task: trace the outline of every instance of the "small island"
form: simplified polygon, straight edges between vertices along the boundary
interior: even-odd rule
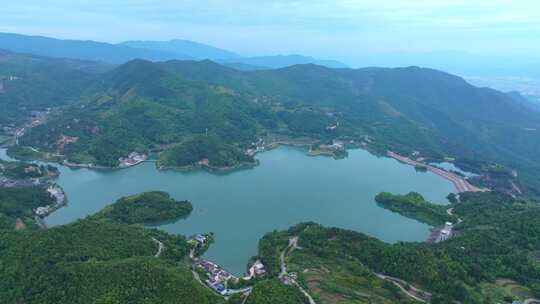
[[[443,225],[447,222],[456,222],[456,217],[447,213],[447,206],[434,204],[427,201],[420,194],[415,192],[411,192],[405,195],[397,195],[386,192],[381,192],[375,198],[376,202],[382,207],[389,210],[400,214],[407,217],[412,218],[432,226],[439,226]]]
[[[198,135],[187,140],[163,152],[160,156],[157,164],[159,169],[182,169],[187,170],[199,167],[206,168],[212,170],[223,170],[234,169],[246,165],[256,165],[255,159],[236,146],[227,143],[222,139],[215,135]]]
[[[167,192],[153,191],[121,198],[114,204],[106,208],[93,217],[100,219],[107,219],[116,222],[127,224],[136,224],[149,223],[176,219],[187,216],[192,212],[192,204],[188,201],[177,201],[171,197]]]

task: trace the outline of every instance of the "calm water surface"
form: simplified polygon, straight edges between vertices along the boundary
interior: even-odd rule
[[[429,226],[380,208],[374,203],[374,196],[382,190],[396,193],[419,192],[433,202],[446,203],[446,195],[455,190],[449,182],[431,173],[421,173],[390,158],[378,158],[363,150],[350,150],[348,159],[340,160],[322,157],[306,157],[305,151],[287,146],[257,155],[260,165],[252,169],[240,170],[225,174],[215,174],[200,170],[193,172],[157,171],[153,163],[146,163],[127,169],[106,171],[60,167],[61,173],[58,183],[66,191],[69,202],[67,207],[58,210],[46,219],[50,226],[64,224],[94,213],[123,196],[151,190],[160,190],[168,192],[177,199],[187,199],[193,203],[194,210],[189,218],[158,226],[168,232],[188,235],[198,232],[214,232],[216,241],[205,256],[237,274],[243,274],[247,260],[257,252],[257,241],[264,233],[277,229],[284,229],[304,221],[313,221],[326,225],[356,230],[389,242],[402,241],[422,241],[427,237]]]

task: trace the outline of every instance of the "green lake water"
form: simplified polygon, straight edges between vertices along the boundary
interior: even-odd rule
[[[202,170],[186,172],[156,170],[154,163],[149,162],[124,170],[105,170],[73,169],[60,166],[61,175],[57,183],[64,188],[68,198],[68,205],[49,216],[46,221],[49,226],[65,224],[94,213],[123,196],[151,190],[162,190],[181,200],[187,199],[193,203],[194,210],[189,218],[161,225],[160,229],[173,233],[189,235],[199,232],[214,232],[216,241],[204,256],[220,264],[230,271],[239,275],[243,273],[249,257],[257,254],[257,240],[267,232],[277,229],[284,229],[304,221],[314,221],[327,226],[334,226],[359,231],[388,242],[405,241],[423,241],[427,238],[429,226],[388,211],[377,206],[373,198],[378,192],[385,191],[396,193],[418,192],[433,202],[446,203],[446,195],[455,190],[450,182],[431,173],[421,173],[390,158],[378,158],[363,150],[350,150],[348,158],[341,160],[323,157],[307,157],[304,150],[290,147],[283,147],[257,155],[261,165],[251,169],[239,170],[224,174],[210,173]]]

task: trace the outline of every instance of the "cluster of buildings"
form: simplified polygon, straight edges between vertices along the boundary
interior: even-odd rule
[[[283,284],[288,285],[292,285],[296,284],[296,281],[298,278],[296,273],[288,273],[279,277],[280,280]]]
[[[331,150],[343,150],[345,147],[345,143],[342,141],[337,140],[333,140],[332,144],[328,145],[320,145],[319,147],[320,149]]]
[[[19,77],[11,75],[9,76],[0,76],[0,93],[4,93],[5,92],[4,81],[14,81],[19,79]]]
[[[16,126],[12,124],[4,126],[2,128],[3,133],[7,135],[14,136],[16,134],[17,130]]]
[[[39,179],[29,179],[15,180],[7,178],[3,176],[0,176],[0,187],[12,188],[17,187],[28,187],[41,185]]]
[[[433,228],[427,241],[432,243],[441,242],[447,240],[451,237],[452,237],[453,229],[454,224],[450,222],[446,222],[444,226],[440,228]]]
[[[309,154],[310,155],[322,155],[320,154],[335,156],[340,152],[344,152],[346,151],[345,146],[345,142],[340,140],[333,140],[331,144],[322,144],[315,146],[310,147]]]
[[[65,194],[63,190],[63,189],[58,186],[54,185],[52,185],[47,188],[47,192],[49,192],[52,197],[54,197],[57,203],[63,203],[65,200]]]
[[[132,152],[125,158],[122,157],[118,159],[120,168],[124,168],[136,165],[146,160],[147,159],[147,155],[140,153],[136,152]]]
[[[249,268],[248,272],[248,276],[243,278],[245,280],[250,280],[255,277],[259,277],[264,275],[266,274],[266,270],[264,265],[260,260],[256,260]]]
[[[47,215],[52,212],[52,206],[50,205],[42,207],[40,207],[36,208],[35,213],[38,216],[43,217]]]
[[[218,293],[225,296],[228,292],[227,286],[227,282],[232,279],[237,281],[238,279],[218,265],[210,261],[191,255],[193,263],[193,267],[203,270],[205,273],[207,278],[206,281],[207,285]],[[198,233],[194,235],[189,238],[188,242],[194,246],[199,248],[206,245],[208,243],[209,237],[208,235]]]
[[[259,152],[263,152],[265,149],[265,141],[261,138],[259,138],[257,142],[252,142],[251,146],[252,146],[251,148],[247,149],[246,154],[249,156],[253,156],[257,153]]]
[[[446,222],[443,228],[440,230],[439,237],[438,241],[444,241],[451,237],[452,235],[453,224],[450,222]]]
[[[266,270],[264,264],[259,260],[257,260],[252,266],[250,269],[250,273],[252,273],[256,276],[261,276],[265,274],[266,272]]]
[[[199,258],[194,258],[194,267],[198,267],[206,272],[208,279],[207,277],[206,283],[213,289],[220,294],[224,295],[228,294],[227,283],[230,280],[238,281],[238,278],[226,271],[218,265],[210,261]]]
[[[59,148],[59,150],[63,150],[65,146],[72,143],[76,143],[79,139],[79,137],[75,137],[67,136],[63,134],[61,134],[59,140],[58,138],[57,144]]]
[[[251,287],[247,287],[238,289],[228,289],[228,282],[237,282],[240,280],[217,264],[199,257],[196,257],[194,253],[196,249],[193,249],[190,257],[192,261],[192,265],[194,269],[202,270],[205,274],[206,278],[205,283],[214,291],[223,296],[228,296],[239,293],[249,294]],[[205,234],[195,234],[189,238],[188,242],[194,246],[200,247],[203,246],[208,245],[210,236]],[[266,272],[261,262],[257,261],[250,269],[254,275],[258,274],[262,274]],[[252,276],[248,278],[243,278],[249,280]]]
[[[207,236],[203,234],[197,234],[195,235],[194,235],[193,239],[198,242],[202,244],[206,243],[207,239],[208,241],[208,236]]]
[[[39,216],[40,217],[44,217],[51,213],[63,205],[66,201],[66,197],[64,192],[63,189],[58,186],[54,185],[52,185],[47,188],[47,192],[55,199],[55,204],[36,208],[35,211],[35,215]]]
[[[339,126],[339,122],[336,122],[335,124],[327,126],[326,129],[326,130],[333,131],[331,130],[336,130]]]

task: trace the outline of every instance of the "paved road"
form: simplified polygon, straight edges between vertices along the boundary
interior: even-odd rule
[[[158,245],[158,250],[154,256],[155,258],[156,256],[156,258],[160,256],[162,252],[165,248],[164,244],[160,241],[153,237],[152,236],[152,240]]]
[[[290,239],[289,242],[288,246],[281,252],[280,256],[281,266],[281,270],[279,275],[279,279],[280,278],[284,276],[287,275],[286,265],[285,261],[285,257],[286,255],[288,250],[291,249],[291,251],[289,253],[296,248],[298,240],[298,237],[294,237]]]
[[[427,303],[433,294],[417,288],[398,278],[393,277],[377,273],[373,273],[378,277],[385,280],[392,282],[394,284],[407,295],[412,298],[418,301],[423,303]],[[290,254],[293,251],[298,248],[298,237],[294,237],[289,240],[288,246],[282,251],[280,255],[281,267],[281,271],[279,275],[279,279],[287,275],[288,275],[285,261],[286,255]],[[301,292],[308,298],[310,304],[317,304],[307,291],[302,288],[295,280],[291,280],[294,285],[298,287]],[[423,294],[426,296],[423,298],[415,294]],[[410,290],[406,290],[404,286],[410,286]],[[533,302],[525,303],[526,304],[537,304]]]
[[[486,191],[483,189],[481,189],[471,184],[464,178],[460,176],[442,169],[426,164],[416,161],[410,159],[388,150],[387,155],[404,163],[413,166],[421,166],[426,167],[429,171],[446,179],[453,183],[458,193],[465,192],[473,192]]]
[[[428,297],[426,298],[431,298],[432,294],[423,290],[417,288],[398,278],[393,277],[374,272],[375,275],[381,279],[386,280],[391,282],[399,288],[407,295],[412,298],[418,301],[424,303],[428,303],[429,299],[419,297],[415,293],[419,293],[424,294]],[[405,288],[404,286],[410,286],[410,291],[411,289],[414,293],[413,293]]]
[[[279,278],[281,278],[288,275],[286,268],[285,258],[287,254],[289,254],[293,251],[298,248],[298,237],[294,237],[289,240],[289,243],[287,247],[282,251],[280,255],[281,267],[281,271],[279,275]],[[316,303],[309,293],[300,286],[295,280],[291,278],[291,282],[301,291],[308,300],[310,304],[316,304]]]

